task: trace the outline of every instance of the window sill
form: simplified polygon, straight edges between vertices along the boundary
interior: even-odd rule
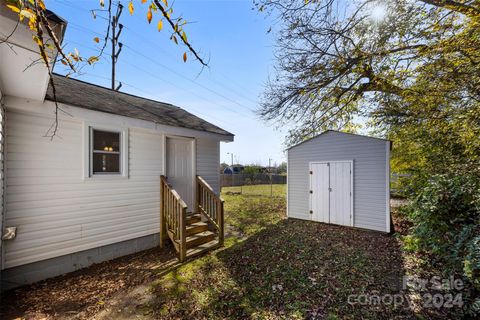
[[[127,180],[130,178],[129,177],[125,175],[112,175],[104,174],[102,175],[96,175],[84,177],[84,180],[87,181],[110,181]]]

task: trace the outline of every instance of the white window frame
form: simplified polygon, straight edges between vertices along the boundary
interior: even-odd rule
[[[84,166],[83,179],[111,179],[128,178],[128,173],[129,145],[128,147],[129,133],[128,128],[117,127],[87,123],[84,123],[84,137],[83,141],[84,149]],[[120,172],[118,173],[100,173],[94,174],[93,171],[93,130],[117,133],[120,135],[119,156],[120,166],[119,164]]]

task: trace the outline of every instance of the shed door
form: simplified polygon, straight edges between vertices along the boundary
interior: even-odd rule
[[[329,223],[329,170],[328,163],[312,163],[310,168],[311,172],[310,187],[310,196],[312,216],[312,220]]]
[[[351,225],[351,162],[331,162],[330,167],[330,223],[349,226]]]
[[[352,174],[351,162],[315,162],[310,164],[310,208],[312,216],[312,220],[321,222],[337,224],[341,225],[352,226],[352,185],[353,181]]]
[[[168,137],[166,140],[166,175],[169,182],[178,193],[187,205],[189,210],[193,210],[194,182],[193,159],[193,139],[179,138],[172,138]]]

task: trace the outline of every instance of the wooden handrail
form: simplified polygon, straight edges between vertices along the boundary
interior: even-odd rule
[[[163,246],[163,240],[165,236],[165,232],[170,232],[173,238],[172,240],[178,243],[180,257],[180,261],[184,261],[186,256],[186,223],[187,205],[172,186],[168,182],[166,177],[162,175],[160,179],[161,207],[160,220],[160,245]]]
[[[224,242],[224,200],[216,194],[211,186],[201,177],[197,175],[197,186],[196,207],[198,212],[203,216],[208,219],[217,231],[219,239],[219,244],[222,246]]]

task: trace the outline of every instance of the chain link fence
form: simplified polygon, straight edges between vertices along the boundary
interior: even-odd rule
[[[260,173],[258,174],[220,174],[221,187],[230,187],[239,186],[254,185],[277,184],[287,184],[287,176],[278,174],[268,174]]]

